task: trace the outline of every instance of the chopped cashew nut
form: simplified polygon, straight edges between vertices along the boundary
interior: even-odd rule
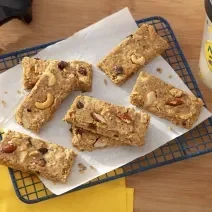
[[[145,65],[145,58],[143,56],[139,58],[138,58],[134,55],[132,55],[131,58],[132,62],[136,64],[138,64],[142,66]]]
[[[50,105],[52,105],[54,101],[54,97],[51,93],[47,93],[47,97],[46,101],[41,103],[42,102],[36,102],[35,105],[38,109],[46,109],[50,107],[52,106]]]
[[[44,75],[48,76],[48,86],[54,86],[56,83],[56,78],[54,74],[50,72],[45,72]]]
[[[145,106],[151,105],[157,98],[156,95],[155,91],[152,91],[148,93],[147,96],[147,101],[145,102]]]

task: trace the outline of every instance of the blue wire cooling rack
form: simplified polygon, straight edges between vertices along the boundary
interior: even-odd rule
[[[143,157],[137,159],[122,167],[122,169],[116,170],[95,179],[71,191],[71,192],[99,184],[105,182],[140,172],[189,158],[212,151],[212,120],[210,118],[199,125],[194,129],[161,147],[149,154]],[[188,64],[172,30],[170,26],[166,20],[160,17],[152,17],[136,21],[137,24],[147,23],[153,25],[158,33],[169,42],[170,47],[163,56],[181,78],[196,96],[202,98],[201,93],[193,76]],[[36,176],[16,170],[9,169],[9,171],[15,191],[20,200],[28,204],[35,203],[56,197],[56,195],[52,194],[42,183]],[[56,41],[50,43],[26,49],[0,56],[0,73],[18,64],[24,56],[32,56],[44,48],[57,42]]]

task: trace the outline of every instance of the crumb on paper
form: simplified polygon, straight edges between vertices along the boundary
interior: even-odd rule
[[[104,84],[107,85],[108,84],[106,79],[104,79]]]
[[[3,93],[7,94],[9,92],[6,91]]]
[[[17,93],[20,94],[25,94],[25,91],[23,90],[18,90]]]
[[[172,75],[171,74],[167,77],[172,78]]]
[[[6,108],[6,103],[3,99],[1,102],[4,108],[5,106]]]
[[[155,69],[158,71],[156,72],[162,73],[162,69],[160,68]]]
[[[172,127],[170,126],[168,126],[169,131],[172,131]]]
[[[84,173],[84,172],[87,168],[81,163],[78,164],[79,170],[80,173]]]
[[[89,167],[94,170],[95,168],[92,166]]]

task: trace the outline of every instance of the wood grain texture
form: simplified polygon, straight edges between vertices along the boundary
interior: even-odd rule
[[[9,51],[19,50],[18,49],[32,46],[67,37],[71,35],[75,32],[86,27],[111,14],[127,6],[128,6],[134,18],[139,19],[146,17],[158,15],[166,18],[171,25],[190,65],[205,99],[209,109],[212,109],[212,103],[211,92],[201,81],[198,75],[199,70],[198,65],[205,15],[204,8],[202,0],[111,0],[79,0],[75,1],[65,0],[37,0],[33,2],[33,21],[28,27],[19,21],[14,20],[5,25],[0,28],[0,44],[4,43]],[[212,193],[211,189],[212,183],[212,153],[199,157],[176,163],[128,177],[128,187],[135,187],[135,212],[171,212],[182,212],[186,211],[197,212],[212,212]]]

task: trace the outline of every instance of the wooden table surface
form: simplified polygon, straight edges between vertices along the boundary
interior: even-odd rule
[[[209,109],[212,109],[212,104],[211,91],[203,85],[198,75],[198,63],[205,16],[203,0],[112,0],[79,0],[75,1],[65,0],[37,0],[33,2],[33,21],[28,27],[16,19],[0,27],[0,44],[6,44],[7,51],[13,51],[18,49],[32,46],[67,37],[78,31],[119,10],[124,7],[128,6],[134,18],[137,19],[158,15],[167,19],[171,25],[190,65],[203,94]],[[127,181],[128,187],[135,187],[135,202],[134,204],[135,212],[180,212],[188,211],[195,212],[212,212],[212,154],[206,154],[206,155],[187,160],[162,167],[128,177]]]

